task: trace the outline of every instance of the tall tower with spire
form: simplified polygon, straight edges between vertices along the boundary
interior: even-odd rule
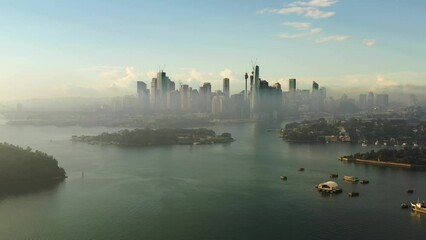
[[[252,71],[253,77],[253,78],[251,90],[251,94],[250,111],[251,118],[256,118],[256,114],[257,110],[259,90],[260,85],[259,72],[259,66],[257,65],[253,67],[253,73]]]

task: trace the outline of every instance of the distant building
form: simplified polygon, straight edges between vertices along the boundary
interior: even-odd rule
[[[360,109],[366,109],[368,105],[367,104],[367,95],[365,94],[360,94],[359,97],[359,105]]]
[[[260,71],[259,66],[256,65],[253,69],[251,79],[251,95],[250,108],[250,112],[251,118],[256,118],[257,112],[258,98],[260,86],[260,75],[259,77]]]
[[[293,92],[293,94],[296,90],[296,79],[289,79],[289,92]]]
[[[218,116],[224,114],[225,106],[225,100],[226,100],[224,95],[217,95],[212,98],[212,114],[216,116]]]
[[[376,97],[376,106],[380,108],[387,108],[389,105],[389,98],[388,94],[377,94]]]
[[[149,91],[147,88],[147,84],[142,81],[137,81],[137,92],[138,100],[139,110],[144,111],[148,109],[149,107],[149,100],[150,102],[149,95]]]
[[[181,110],[184,111],[189,111],[190,109],[190,90],[188,85],[184,84],[185,85],[181,85],[180,93],[181,95],[181,99],[180,97],[181,103]]]
[[[223,81],[223,93],[225,98],[228,99],[229,99],[230,95],[230,85],[229,80],[230,82],[229,78],[224,78]]]
[[[152,109],[156,109],[157,103],[156,99],[157,95],[157,78],[152,78],[150,89],[150,105]]]
[[[199,108],[201,112],[210,113],[211,111],[211,100],[212,96],[211,89],[211,84],[207,82],[206,83],[205,82],[201,88],[200,86],[199,93]]]
[[[318,92],[319,88],[319,84],[314,81],[313,82],[312,89],[312,93],[315,94]]]
[[[367,101],[367,107],[370,109],[374,108],[375,104],[374,105],[375,100],[374,102],[375,98],[374,93],[370,91],[368,94]]]

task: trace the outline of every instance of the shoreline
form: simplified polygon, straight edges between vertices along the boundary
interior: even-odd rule
[[[386,162],[374,160],[355,159],[351,159],[346,157],[339,157],[338,160],[341,161],[352,162],[356,163],[372,165],[385,166],[398,167],[402,168],[415,169],[426,169],[426,165],[421,165],[411,164],[392,162]]]

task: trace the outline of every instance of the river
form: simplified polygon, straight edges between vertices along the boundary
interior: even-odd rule
[[[68,141],[72,135],[97,134],[118,129],[69,127],[0,126],[0,141],[40,150],[54,156],[67,171],[68,179],[54,188],[9,196],[0,198],[0,239],[221,239],[396,239],[424,239],[426,232],[426,217],[400,208],[400,203],[426,199],[426,172],[376,166],[350,164],[337,161],[338,156],[367,150],[358,146],[343,144],[297,144],[283,142],[275,132],[267,132],[266,129],[280,127],[251,123],[217,125],[210,127],[218,133],[231,132],[236,141],[230,144],[133,148],[92,145]],[[316,191],[313,185],[329,180],[330,173],[339,173],[338,183],[345,192],[339,195],[324,195]],[[341,179],[345,175],[351,175],[370,180],[368,185],[346,183]],[[346,195],[350,191],[358,191],[360,196],[352,199]],[[288,181],[280,181],[280,175],[288,176]],[[414,189],[414,194],[406,194],[407,189]],[[302,173],[297,170],[302,167],[306,169]]]

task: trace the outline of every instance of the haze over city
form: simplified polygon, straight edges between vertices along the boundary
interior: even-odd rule
[[[344,93],[356,95],[370,91],[394,94],[394,98],[401,93],[408,94],[415,93],[422,99],[426,74],[424,70],[426,49],[424,43],[426,33],[423,27],[426,17],[423,13],[426,3],[420,0],[415,0],[401,7],[401,1],[316,0],[306,1],[216,1],[200,2],[188,1],[70,1],[66,2],[48,1],[3,1],[0,10],[2,32],[0,50],[0,101],[7,102],[12,100],[78,97],[91,98],[120,96],[135,93],[136,80],[148,82],[163,68],[172,80],[197,89],[205,82],[211,82],[213,91],[221,88],[223,78],[229,78],[231,95],[244,90],[244,74],[251,71],[253,61],[262,67],[261,77],[271,84],[278,82],[283,86],[283,91],[288,91],[288,79],[297,78],[299,88],[311,89],[312,80],[327,88],[329,94],[339,97]]]
[[[304,240],[327,239],[348,240],[371,239],[423,239],[426,234],[426,18],[426,0],[89,0],[0,0],[0,239],[65,239],[234,240],[289,239]]]

